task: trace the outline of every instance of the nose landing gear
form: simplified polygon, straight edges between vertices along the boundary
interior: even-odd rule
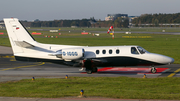
[[[153,65],[151,68],[151,73],[155,74],[157,71],[155,67]]]

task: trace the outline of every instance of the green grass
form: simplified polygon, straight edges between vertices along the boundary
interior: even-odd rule
[[[83,89],[85,93],[84,94],[85,96],[90,97],[106,97],[110,98],[131,99],[163,99],[180,100],[180,78],[145,78],[147,79],[140,78],[118,77],[69,77],[68,79],[58,78],[50,79],[46,78],[36,79],[35,81],[31,81],[31,79],[26,79],[19,81],[0,83],[0,96],[13,97],[27,97],[52,98],[65,97],[72,96],[76,96],[80,95],[80,90]]]
[[[10,47],[10,45],[11,47],[10,42],[8,38],[0,38],[0,45],[2,46],[6,46]]]

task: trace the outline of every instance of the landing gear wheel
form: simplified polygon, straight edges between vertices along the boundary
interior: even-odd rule
[[[156,71],[155,67],[152,67],[151,71],[153,74],[156,73],[157,69]]]
[[[86,70],[87,74],[92,74],[92,70]]]
[[[85,68],[81,68],[80,70],[79,68],[79,71],[83,71],[84,69]]]
[[[97,67],[94,67],[92,70],[92,72],[97,72],[98,71]]]

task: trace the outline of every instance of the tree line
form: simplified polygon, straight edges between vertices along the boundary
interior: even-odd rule
[[[122,18],[119,18],[114,21],[107,21],[95,20],[94,17],[89,19],[75,20],[61,20],[45,21],[36,21],[32,22],[26,21],[21,21],[23,24],[24,25],[27,27],[69,27],[73,26],[82,27],[108,27],[112,26],[122,28],[120,27],[125,28],[129,26],[129,21],[126,17],[126,19]]]
[[[164,14],[160,13],[158,14],[144,14],[139,17],[138,17],[133,20],[132,19],[132,23],[136,25],[137,27],[139,23],[140,24],[154,24],[154,26],[159,26],[159,24],[165,24],[169,23],[167,24],[172,23],[180,23],[180,13],[170,14]]]

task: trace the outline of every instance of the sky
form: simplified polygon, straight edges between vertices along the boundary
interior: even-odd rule
[[[108,13],[109,14],[128,14],[128,16],[140,16],[141,14],[145,14],[166,13],[166,14],[173,13],[180,13],[180,8],[179,3],[180,5],[180,0],[1,0],[0,3],[0,21],[4,18],[11,18],[11,17],[20,19],[21,20],[26,20],[31,21],[37,19],[41,20],[42,21],[57,20],[66,19],[82,19],[84,18],[89,19],[90,17],[94,17],[95,19],[99,19],[104,20]]]

